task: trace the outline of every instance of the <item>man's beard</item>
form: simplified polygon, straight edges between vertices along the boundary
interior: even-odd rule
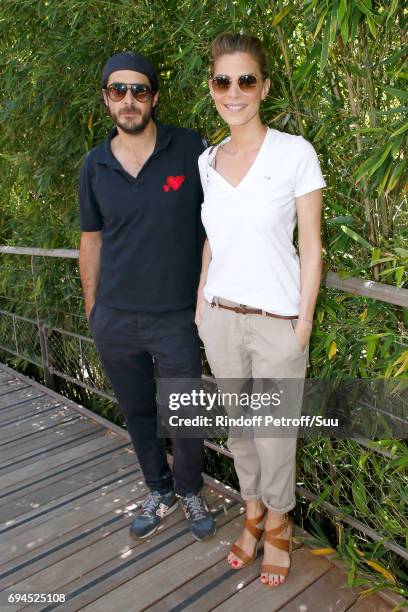
[[[108,109],[109,114],[117,127],[120,127],[122,131],[128,134],[137,134],[143,132],[152,117],[152,107],[148,108],[144,114],[139,109],[132,106],[127,108],[120,113],[114,114]],[[133,112],[138,113],[135,117],[126,119],[122,117],[125,112]]]

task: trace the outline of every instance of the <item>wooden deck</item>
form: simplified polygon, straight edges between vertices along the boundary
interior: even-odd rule
[[[146,541],[135,542],[128,537],[129,523],[147,492],[141,472],[125,431],[44,387],[5,367],[0,365],[0,504],[1,526],[0,569],[0,609],[50,610],[56,607],[64,611],[142,611],[168,612],[216,610],[226,612],[250,609],[257,612],[294,611],[369,611],[386,612],[394,607],[377,594],[361,600],[357,591],[346,587],[346,577],[341,568],[325,557],[313,555],[309,547],[298,542],[292,556],[292,570],[286,584],[271,591],[258,581],[260,560],[237,573],[229,569],[225,561],[227,551],[239,532],[243,509],[237,494],[207,478],[205,495],[218,524],[217,536],[207,543],[195,542],[179,509],[165,520],[157,533]],[[9,593],[65,594],[66,603],[21,604],[6,609]],[[305,533],[297,529],[298,537]]]

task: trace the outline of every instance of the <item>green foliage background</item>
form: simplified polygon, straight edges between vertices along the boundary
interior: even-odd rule
[[[111,124],[100,103],[99,78],[105,59],[114,52],[133,49],[147,54],[159,69],[161,80],[159,115],[161,121],[197,129],[213,144],[227,133],[216,114],[207,91],[209,42],[222,31],[242,31],[261,36],[268,50],[272,88],[262,108],[264,122],[277,129],[299,134],[310,140],[318,151],[326,181],[323,233],[325,262],[329,269],[405,287],[408,281],[408,215],[406,199],[408,125],[407,118],[407,68],[406,13],[399,0],[294,0],[290,2],[258,0],[193,1],[155,0],[2,0],[0,22],[1,83],[0,96],[1,145],[0,156],[0,244],[56,248],[76,248],[79,240],[76,197],[77,177],[82,156],[103,139]],[[320,441],[301,446],[299,481],[319,496],[316,504],[304,504],[300,511],[321,530],[320,501],[328,501],[407,548],[408,526],[404,514],[407,456],[407,445],[390,440],[378,445],[391,456],[369,452],[352,441]],[[405,377],[408,369],[407,312],[401,308],[330,290],[321,290],[311,345],[311,377]],[[78,290],[77,269],[40,260],[37,281],[23,262],[3,256],[0,274],[0,293],[27,315],[33,294],[54,322],[77,331],[85,330]],[[356,549],[364,549],[364,555],[391,570],[400,586],[407,578],[402,562],[382,546],[334,524],[325,523],[325,532],[350,562],[350,581],[357,581],[355,568],[370,568]],[[380,587],[390,577],[372,567]],[[225,466],[224,478],[231,477]]]

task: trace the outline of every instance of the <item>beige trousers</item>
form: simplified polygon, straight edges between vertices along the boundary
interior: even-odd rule
[[[207,358],[212,371],[220,387],[223,379],[273,378],[284,379],[304,379],[308,362],[308,345],[303,352],[294,331],[293,322],[288,319],[280,319],[257,314],[244,315],[207,304],[197,331],[204,344]],[[259,437],[255,435],[249,438],[228,437],[228,446],[232,453],[243,499],[248,500],[261,499],[268,509],[278,512],[287,512],[295,506],[296,458],[296,437],[274,438]],[[222,298],[221,303],[228,305],[237,305]]]

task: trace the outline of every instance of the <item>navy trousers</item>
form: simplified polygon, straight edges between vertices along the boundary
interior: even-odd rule
[[[203,438],[173,438],[173,474],[168,465],[165,449],[165,440],[157,436],[157,415],[155,375],[164,378],[200,378],[202,370],[199,342],[192,308],[160,314],[150,314],[118,310],[97,303],[90,314],[89,325],[105,370],[125,418],[128,430],[147,485],[150,489],[165,493],[174,488],[176,494],[198,493],[202,487]]]

